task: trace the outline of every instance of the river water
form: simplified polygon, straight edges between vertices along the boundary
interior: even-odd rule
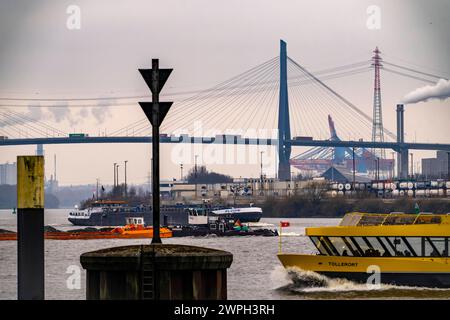
[[[278,237],[251,237],[191,237],[163,239],[164,243],[200,246],[229,251],[233,254],[233,262],[228,272],[228,298],[233,300],[246,299],[391,299],[450,299],[450,290],[383,285],[379,288],[368,287],[364,284],[357,284],[343,280],[328,280],[324,286],[301,288],[294,285],[276,257],[279,243]],[[148,244],[150,239],[104,239],[100,240],[45,240],[45,299],[66,299],[70,300],[85,299],[85,273],[78,260],[82,253],[109,247],[140,244]],[[283,229],[288,234],[282,238],[282,252],[303,253],[316,253],[315,248],[304,234],[305,227],[335,225],[339,223],[339,219],[296,218],[298,219],[283,219],[290,222],[290,227]],[[17,299],[17,246],[15,241],[0,241],[0,299]],[[45,224],[63,230],[74,228],[67,220],[68,209],[48,209],[45,213]],[[0,210],[0,229],[16,230],[16,217],[11,210]],[[81,287],[68,285],[68,279],[75,270],[81,270]],[[280,219],[266,218],[262,222],[278,224]]]

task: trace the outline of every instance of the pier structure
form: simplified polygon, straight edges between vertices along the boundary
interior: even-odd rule
[[[83,268],[87,270],[86,287],[86,300],[223,300],[227,299],[227,270],[231,265],[233,258],[231,253],[224,251],[193,246],[160,244],[150,244],[109,248],[82,254],[80,260]]]
[[[18,297],[19,300],[43,300],[45,297],[44,272],[44,156],[17,156],[17,235]]]

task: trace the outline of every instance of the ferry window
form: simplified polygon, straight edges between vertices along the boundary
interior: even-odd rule
[[[450,239],[446,237],[444,241],[445,241],[445,250],[443,256],[449,257],[450,256],[449,252],[450,248],[449,249],[450,243]]]
[[[338,256],[340,255],[339,252],[334,246],[330,240],[329,237],[322,237],[321,236],[320,241],[329,252],[329,255]]]
[[[406,237],[404,238],[403,238],[406,244],[409,244],[410,248],[414,255],[415,252],[416,256],[423,256],[422,249],[422,238],[418,237]]]
[[[381,256],[387,257],[396,255],[394,250],[390,245],[386,239],[382,237],[376,237],[372,239],[375,242],[381,247],[380,252]]]
[[[409,241],[405,238],[401,237],[387,237],[384,239],[386,239],[392,249],[394,249],[395,255],[396,256],[414,256],[419,253],[418,251],[417,254],[415,249],[414,251],[414,247],[410,245]]]
[[[358,252],[364,256],[379,256],[383,255],[385,251],[384,250],[380,243],[378,242],[376,238],[372,237],[350,237],[351,242],[358,251]]]
[[[425,254],[423,255],[430,257],[448,256],[448,241],[445,240],[448,238],[423,237],[424,244],[424,248]]]
[[[377,239],[376,237],[361,237],[363,242],[366,244],[364,252],[364,256],[370,256],[374,257],[378,256],[383,256],[387,255],[383,246]]]
[[[362,254],[361,250],[358,249],[351,240],[350,237],[342,237],[343,240],[346,245],[350,250],[353,256],[361,256]]]
[[[347,237],[346,239],[348,240],[358,253],[354,255],[362,256],[364,255],[364,251],[363,250],[359,245],[357,241],[356,241],[354,237]]]
[[[408,225],[413,224],[417,217],[416,215],[409,215],[404,214],[400,215],[391,215],[387,216],[383,224],[384,225]]]
[[[329,239],[338,252],[340,256],[345,255],[349,256],[353,255],[351,249],[347,247],[347,246],[341,237],[329,237]]]
[[[351,237],[351,239],[355,246],[356,247],[363,252],[363,255],[365,255],[365,254],[368,250],[372,248],[371,245],[370,247],[366,241],[364,241],[363,237]],[[369,243],[370,245],[370,242]]]
[[[370,214],[372,215],[366,215],[362,216],[358,223],[358,225],[364,226],[379,225],[385,220],[385,215],[376,215]]]
[[[439,216],[421,215],[418,217],[417,218],[415,224],[437,224],[441,223],[441,217]]]
[[[311,240],[322,255],[329,255],[329,254],[325,248],[323,244],[323,243],[320,242],[318,237],[310,237]]]
[[[353,226],[357,225],[362,216],[361,214],[346,214],[342,220],[340,224],[340,226]]]

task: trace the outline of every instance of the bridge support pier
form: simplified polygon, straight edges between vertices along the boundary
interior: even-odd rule
[[[397,154],[398,155],[397,159],[397,166],[398,178],[403,179],[407,179],[409,174],[408,165],[409,167],[409,150],[407,149],[402,148]]]
[[[231,265],[233,258],[232,254],[225,251],[192,246],[169,244],[152,244],[150,245],[136,245],[108,248],[82,254],[80,260],[83,268],[87,270],[86,285],[86,300],[227,300],[227,270]]]
[[[38,156],[42,156],[44,155],[44,151],[43,144],[37,144],[36,147],[36,155]]]

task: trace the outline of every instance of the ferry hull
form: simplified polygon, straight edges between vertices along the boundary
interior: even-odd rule
[[[380,272],[380,282],[386,284],[409,286],[415,286],[435,288],[450,288],[450,258],[414,257],[409,258],[401,257],[354,257],[311,255],[285,254],[279,254],[278,257],[285,268],[298,268],[305,271],[312,271],[331,278],[342,278],[357,282],[367,283],[373,283],[374,270]]]
[[[381,272],[380,279],[381,283],[399,286],[424,287],[433,288],[450,288],[450,273],[399,273],[401,272],[393,273],[389,273]],[[366,273],[344,272],[321,272],[319,273],[331,278],[342,278],[361,283],[367,283],[368,278],[371,274]]]

